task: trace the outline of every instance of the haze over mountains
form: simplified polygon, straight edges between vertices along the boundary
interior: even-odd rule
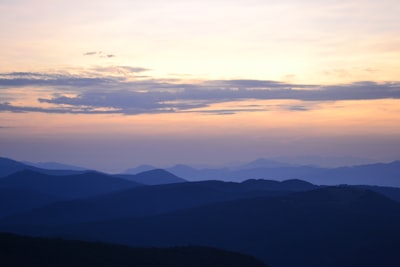
[[[37,163],[31,162],[21,162],[27,165],[43,169],[54,170],[67,170],[84,171],[89,169],[85,168],[68,164],[61,163],[55,162],[35,162]]]
[[[296,166],[263,160],[258,160],[235,168],[207,169],[197,169],[181,165],[167,170],[141,168],[142,172],[135,174],[109,174],[83,170],[46,170],[1,157],[0,196],[0,231],[24,235],[107,242],[139,247],[205,246],[247,254],[255,257],[273,267],[312,266],[392,266],[394,262],[400,262],[397,245],[400,241],[400,188],[381,185],[400,185],[400,162],[370,164],[352,167],[326,168],[307,166]],[[173,170],[186,176],[173,175]]]
[[[400,181],[399,177],[400,169],[400,161],[396,161],[389,163],[377,163],[362,165],[327,168],[319,167],[308,165],[295,165],[262,159],[259,159],[249,163],[229,168],[225,167],[221,168],[205,168],[199,169],[186,165],[182,164],[164,169],[178,176],[190,181],[216,179],[214,180],[235,181],[243,181],[249,179],[259,179],[278,180],[299,179],[313,183],[323,185],[349,184],[353,185],[362,184],[400,187]],[[155,168],[149,165],[144,165],[129,169],[125,172],[134,174]]]

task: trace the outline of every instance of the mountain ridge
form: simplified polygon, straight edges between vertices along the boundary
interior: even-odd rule
[[[46,194],[52,194],[67,198],[76,198],[85,197],[137,186],[141,186],[139,184],[97,172],[90,171],[73,175],[65,175],[63,176],[51,175],[31,170],[22,170],[0,179],[0,189],[23,188]]]
[[[328,187],[282,196],[248,198],[209,204],[198,207],[156,215],[137,218],[130,218],[71,225],[54,225],[0,226],[4,230],[46,236],[59,236],[124,244],[132,246],[152,246],[163,247],[185,245],[210,246],[243,253],[257,257],[277,267],[307,266],[311,267],[324,266],[363,266],[367,267],[378,266],[387,266],[400,260],[396,245],[400,240],[400,204],[368,190],[341,186],[337,187]]]

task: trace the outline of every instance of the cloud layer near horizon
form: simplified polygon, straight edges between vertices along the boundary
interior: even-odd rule
[[[295,111],[305,111],[311,106],[306,103],[315,102],[348,100],[395,99],[400,99],[400,82],[392,82],[380,83],[364,81],[347,84],[325,86],[319,85],[297,84],[276,81],[262,80],[207,80],[191,82],[180,80],[168,80],[152,78],[142,74],[148,70],[144,68],[121,66],[112,67],[99,67],[88,70],[82,74],[26,72],[20,72],[0,73],[0,98],[9,100],[0,102],[0,111],[89,114],[107,114],[112,113],[129,115],[142,114],[188,112],[222,114],[266,110],[258,105],[237,108],[233,106],[227,109],[209,109],[212,105],[230,102],[265,100],[293,100],[304,101],[304,105],[285,106],[285,109]],[[21,88],[27,92],[41,88],[45,88],[47,93],[36,98],[36,102],[28,105],[17,104],[21,96]]]

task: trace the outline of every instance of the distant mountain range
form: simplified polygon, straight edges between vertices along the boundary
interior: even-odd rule
[[[0,189],[27,189],[44,194],[55,195],[64,198],[80,198],[93,196],[138,186],[141,186],[139,184],[104,174],[95,172],[88,172],[80,174],[57,176],[40,173],[29,170],[25,170],[10,175],[1,179],[0,180]]]
[[[0,179],[12,174],[23,171],[31,171],[35,173],[39,173],[48,175],[53,176],[64,176],[85,174],[86,175],[89,173],[97,173],[97,175],[100,175],[117,178],[117,179],[122,178],[129,181],[147,185],[163,184],[172,183],[185,182],[185,180],[164,170],[158,169],[150,169],[134,175],[130,174],[117,174],[113,175],[87,170],[78,170],[77,167],[74,169],[59,169],[54,166],[69,166],[59,163],[52,163],[53,169],[49,169],[41,168],[33,166],[7,158],[0,158]],[[43,166],[41,163],[37,166]]]
[[[33,166],[20,162],[11,159],[0,157],[0,178],[20,171],[29,170],[46,174],[53,175],[69,175],[82,173],[86,171],[67,170],[69,169],[64,170],[52,169],[44,169]]]
[[[150,169],[133,175],[131,174],[120,174],[114,175],[114,177],[118,177],[146,185],[168,184],[175,183],[180,183],[185,182],[187,181],[165,170],[161,169]]]
[[[29,162],[21,162],[27,165],[32,166],[43,169],[54,170],[68,170],[81,171],[85,171],[89,170],[89,169],[73,165],[55,162],[35,162],[37,163]]]
[[[182,164],[167,168],[163,170],[149,165],[144,165],[127,170],[128,172],[120,174],[108,175],[142,184],[149,185],[175,183],[189,181],[215,180],[232,181],[244,181],[250,179],[256,179],[275,180],[280,181],[292,179],[298,179],[321,185],[335,185],[339,184],[360,185],[372,185],[392,187],[400,187],[400,161],[396,161],[389,163],[378,163],[363,165],[359,165],[348,167],[326,168],[311,166],[302,166],[294,165],[263,159],[259,159],[252,162],[235,167],[225,168],[218,168],[198,169]],[[32,166],[6,158],[0,158],[0,178],[22,170],[30,170],[44,174],[61,176],[62,175],[75,175],[89,172],[86,170],[76,170],[44,169]]]
[[[107,242],[139,247],[204,246],[243,253],[257,257],[272,267],[313,266],[395,266],[400,260],[397,246],[400,242],[400,188],[375,185],[379,184],[394,185],[399,184],[400,162],[384,163],[330,169],[307,166],[280,166],[261,160],[248,164],[244,168],[198,170],[185,165],[175,166],[176,170],[189,172],[204,177],[202,181],[188,182],[166,170],[154,169],[135,174],[121,174],[113,175],[90,171],[48,170],[30,166],[8,159],[0,158],[0,171],[8,174],[0,178],[0,231],[25,235]],[[213,175],[239,180],[238,182],[205,179]],[[292,179],[281,181],[286,178],[306,177],[306,180]],[[266,178],[275,176],[276,180],[267,180]]]
[[[400,161],[395,161],[390,163],[379,163],[349,167],[327,168],[308,166],[283,166],[267,167],[273,165],[265,164],[247,164],[240,168],[229,169],[225,168],[219,169],[197,169],[184,165],[178,165],[165,169],[169,172],[190,181],[206,180],[243,181],[249,179],[259,179],[276,180],[281,181],[291,179],[299,179],[310,182],[315,184],[326,185],[347,184],[352,185],[362,184],[384,186],[400,187]]]

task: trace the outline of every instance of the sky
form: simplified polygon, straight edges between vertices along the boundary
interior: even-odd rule
[[[82,1],[70,0],[0,0],[0,156],[32,162],[56,161],[111,172],[116,172],[142,164],[166,166],[178,163],[215,165],[260,158],[316,156],[331,157],[361,157],[385,162],[400,159],[400,15],[400,2],[396,0],[326,0],[322,1],[310,0],[202,0],[145,0]]]

